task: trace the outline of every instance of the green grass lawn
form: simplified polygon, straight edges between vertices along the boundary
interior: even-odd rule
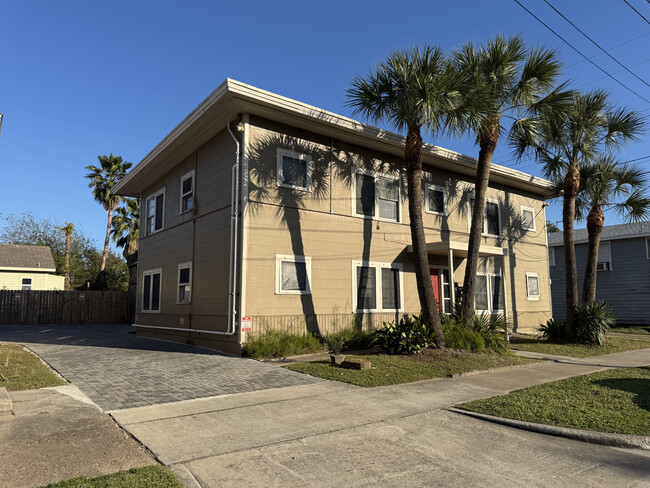
[[[417,355],[409,356],[378,354],[351,357],[361,357],[372,362],[372,369],[363,371],[345,369],[331,365],[329,361],[319,361],[289,364],[284,367],[289,369],[321,378],[349,383],[360,386],[369,387],[392,385],[449,376],[453,374],[521,364],[531,362],[530,358],[523,358],[508,354],[502,355],[484,351],[479,353],[451,351],[442,352],[436,350],[426,349]]]
[[[579,429],[613,433],[650,436],[650,367],[613,369],[544,384],[512,392],[505,395],[458,405],[459,408],[491,415],[525,421]]]
[[[650,327],[646,326],[640,326],[636,327],[618,327],[610,329],[611,332],[618,333],[626,334],[645,335],[650,335]]]
[[[0,343],[0,387],[4,387],[8,390],[12,391],[34,389],[43,387],[65,385],[65,381],[56,375],[45,365],[41,361],[38,357],[18,344],[4,343]]]
[[[543,339],[523,338],[512,338],[510,348],[518,350],[541,353],[563,356],[580,357],[585,357],[594,356],[639,349],[650,348],[650,336],[646,338],[628,337],[617,337],[608,337],[604,346],[594,346],[582,344],[560,344],[549,342]]]
[[[81,477],[47,485],[47,488],[150,488],[154,487],[159,488],[183,488],[182,484],[176,477],[171,470],[163,466],[156,465],[140,468],[136,468],[122,472],[91,479],[85,477]]]

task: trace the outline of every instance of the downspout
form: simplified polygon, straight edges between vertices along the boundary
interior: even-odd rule
[[[238,229],[239,207],[239,181],[240,159],[240,145],[239,141],[232,131],[229,124],[227,124],[227,129],[236,145],[236,154],[235,163],[232,168],[231,205],[231,243],[229,269],[230,273],[229,280],[229,300],[228,315],[229,323],[227,331],[222,333],[224,335],[231,335],[235,334],[237,313],[236,306],[236,292],[238,245]]]

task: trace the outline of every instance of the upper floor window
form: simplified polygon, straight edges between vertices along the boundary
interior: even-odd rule
[[[526,273],[526,280],[527,300],[540,300],[540,295],[539,278],[536,273]]]
[[[650,237],[648,238],[646,238],[646,248],[647,258],[650,259]]]
[[[372,218],[377,216],[381,219],[399,221],[400,211],[400,188],[399,179],[381,175],[374,175],[369,172],[361,170],[356,170],[354,174],[353,184],[354,190],[354,214]]]
[[[32,288],[32,278],[22,278],[21,281],[21,290],[31,290]]]
[[[402,265],[395,264],[352,261],[354,289],[353,299],[355,311],[372,311],[377,312],[402,310]]]
[[[311,294],[311,257],[292,255],[276,255],[276,294]]]
[[[160,230],[163,228],[164,220],[164,187],[162,189],[150,196],[146,200],[146,225],[147,235],[151,234]]]
[[[495,199],[487,198],[485,204],[482,230],[482,234],[487,236],[500,237],[501,235],[500,208],[499,202]],[[471,222],[474,203],[474,198],[472,195],[468,200],[469,209],[468,214],[469,222],[469,226],[471,226]]]
[[[186,174],[181,177],[180,207],[180,212],[183,213],[193,209],[194,207],[194,187],[195,173],[193,169],[192,171]]]
[[[475,299],[475,309],[480,312],[486,312],[495,313],[504,310],[504,300],[502,283],[500,275],[492,274],[477,274],[476,278]]]
[[[145,271],[143,274],[142,306],[142,312],[160,312],[160,303],[162,279],[162,269],[154,269],[156,270]]]
[[[555,265],[555,255],[554,248],[550,247],[548,249],[548,255],[549,267],[554,267]]]
[[[433,185],[427,185],[425,190],[426,212],[444,216],[446,213],[446,191],[444,187]]]
[[[535,213],[533,208],[524,206],[521,206],[521,224],[523,230],[529,230],[536,231]]]
[[[178,292],[177,303],[181,304],[184,303],[191,303],[191,290],[192,268],[192,262],[179,264],[178,269]]]
[[[311,191],[312,181],[312,158],[309,154],[304,154],[282,148],[277,148],[277,186],[307,191]]]
[[[599,248],[598,252],[597,265],[597,271],[612,271],[611,243],[608,241],[604,242],[601,242]]]

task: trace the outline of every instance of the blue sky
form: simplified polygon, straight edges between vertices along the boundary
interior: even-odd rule
[[[0,20],[1,43],[0,54],[0,112],[5,113],[0,138],[0,215],[30,211],[37,216],[73,222],[87,234],[102,243],[106,224],[105,212],[93,199],[84,177],[84,165],[95,164],[97,155],[114,153],[135,164],[227,76],[342,115],[350,115],[343,95],[353,75],[364,73],[393,50],[423,43],[437,44],[448,51],[468,41],[481,42],[497,34],[522,34],[531,45],[542,44],[558,50],[565,67],[565,76],[574,88],[609,90],[613,101],[650,115],[650,104],[612,81],[573,51],[513,1],[385,2],[307,2],[121,1],[40,1],[11,2],[4,6]],[[550,2],[607,50],[616,47],[610,53],[644,80],[650,80],[650,25],[621,0],[581,1]],[[650,99],[650,88],[621,69],[540,0],[521,0],[526,6],[582,52],[644,98]],[[505,144],[500,145],[494,161],[533,174],[540,174],[535,162],[512,162]],[[475,157],[478,151],[471,140],[427,139],[431,142]],[[650,135],[644,135],[643,140],[620,153],[621,160],[650,156]],[[650,5],[644,0],[629,0],[648,20]],[[548,208],[548,219],[556,221],[562,217],[559,205]],[[619,223],[617,215],[607,215],[606,224]],[[642,162],[650,170],[650,158]]]

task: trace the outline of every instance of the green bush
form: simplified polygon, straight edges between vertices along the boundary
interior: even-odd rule
[[[433,338],[433,331],[429,331],[427,326],[423,322],[420,315],[411,317],[406,313],[397,324],[384,322],[383,327],[377,330],[374,334],[372,344],[380,347],[390,354],[415,354],[420,352],[422,348],[426,348],[435,344]]]
[[[538,330],[545,339],[552,342],[560,342],[565,339],[566,329],[566,323],[555,319],[551,317],[546,324],[541,325]]]
[[[443,328],[443,333],[445,338],[446,346],[453,349],[468,350],[475,352],[485,349],[485,343],[484,339],[480,333],[468,329],[461,324],[453,323],[447,323]]]
[[[577,341],[588,344],[603,345],[605,341],[605,333],[615,324],[615,320],[612,308],[604,302],[600,301],[584,303],[576,307],[574,317],[576,328],[576,337]]]
[[[328,352],[337,354],[344,350],[362,348],[368,347],[372,341],[372,335],[364,332],[356,327],[350,327],[337,332],[329,333],[321,336],[321,339]]]
[[[472,329],[464,328],[460,303],[457,303],[452,313],[441,317],[447,347],[466,350],[479,351],[485,348],[489,349],[501,354],[507,351],[506,335],[507,333],[508,323],[502,315],[498,315],[494,316],[489,314],[474,315],[471,324]]]
[[[288,332],[279,330],[266,330],[265,332],[248,338],[247,342],[243,345],[242,354],[246,356],[259,359],[285,357],[293,355],[313,353],[322,351],[322,345],[318,338],[312,334],[292,334]]]

